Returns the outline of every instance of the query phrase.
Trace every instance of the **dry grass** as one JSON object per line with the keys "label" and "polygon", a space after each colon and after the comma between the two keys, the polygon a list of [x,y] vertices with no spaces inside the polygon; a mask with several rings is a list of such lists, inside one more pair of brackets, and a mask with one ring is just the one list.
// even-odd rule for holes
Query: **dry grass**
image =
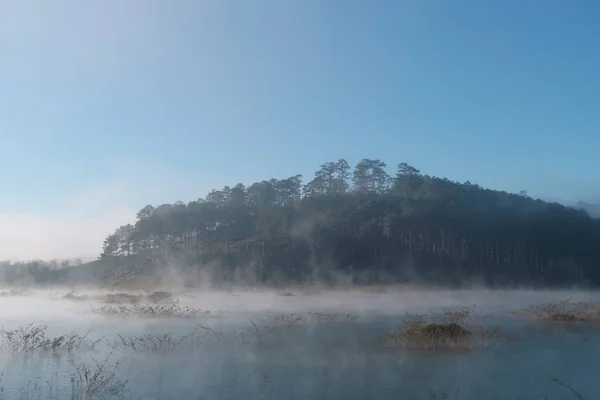
{"label": "dry grass", "polygon": [[453,309],[448,309],[444,311],[444,317],[447,322],[454,323],[459,323],[466,320],[475,314],[475,308],[473,307],[464,306],[459,308]]}
{"label": "dry grass", "polygon": [[73,332],[53,337],[47,335],[45,326],[37,326],[33,324],[32,324],[12,330],[3,330],[1,333],[6,345],[14,351],[22,352],[45,351],[62,351],[60,350],[71,351],[83,348],[93,348],[101,340],[93,341],[88,341],[86,338],[89,333],[87,331],[83,336]]}
{"label": "dry grass", "polygon": [[178,338],[173,338],[170,333],[156,334],[147,334],[140,336],[132,336],[127,338],[117,334],[117,336],[120,340],[121,345],[134,351],[135,352],[149,352],[165,354],[174,351],[178,346],[191,337],[199,330],[199,327],[189,334]]}
{"label": "dry grass", "polygon": [[320,324],[341,323],[354,322],[358,317],[349,313],[331,313],[309,312],[304,314],[294,313],[278,313],[270,318],[274,323],[286,325],[290,327],[299,323],[313,323]]}
{"label": "dry grass", "polygon": [[155,291],[150,293],[138,292],[110,292],[99,295],[92,296],[88,295],[80,294],[74,291],[71,291],[62,296],[63,299],[76,301],[95,300],[107,304],[138,304],[146,302],[155,304],[167,302],[177,302],[172,293],[164,291]]}
{"label": "dry grass", "polygon": [[116,362],[112,367],[108,363],[109,359],[112,353],[109,353],[102,362],[94,361],[94,365],[90,365],[85,363],[77,364],[71,360],[71,364],[74,370],[71,374],[70,378],[71,384],[71,399],[76,400],[81,400],[94,398],[105,395],[109,395],[121,397],[128,382],[127,380],[119,380],[117,372],[120,362]]}
{"label": "dry grass", "polygon": [[425,350],[438,349],[445,349],[466,350],[474,348],[470,340],[472,332],[464,327],[455,323],[427,323],[429,324],[404,326],[384,338],[384,344],[388,347],[397,347],[411,349],[421,349]]}
{"label": "dry grass", "polygon": [[384,346],[389,347],[426,350],[444,349],[451,350],[469,350],[486,344],[491,340],[500,338],[500,329],[496,327],[488,328],[473,324],[468,321],[474,310],[468,307],[463,308],[447,310],[444,313],[444,320],[439,322],[427,321],[427,315],[407,315],[400,328],[383,338]]}
{"label": "dry grass", "polygon": [[572,303],[569,298],[565,300],[558,300],[531,306],[514,315],[521,316],[549,322],[578,322],[596,320],[600,318],[600,304],[589,302],[580,302]]}
{"label": "dry grass", "polygon": [[136,304],[131,306],[117,305],[107,305],[100,307],[91,309],[91,312],[106,316],[130,316],[156,318],[221,318],[225,313],[218,310],[208,310],[192,308],[187,306],[181,306],[177,304],[166,305],[158,304]]}

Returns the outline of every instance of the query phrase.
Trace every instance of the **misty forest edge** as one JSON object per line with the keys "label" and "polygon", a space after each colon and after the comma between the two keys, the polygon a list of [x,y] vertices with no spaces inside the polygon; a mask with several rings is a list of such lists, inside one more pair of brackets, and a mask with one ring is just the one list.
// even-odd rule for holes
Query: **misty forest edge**
{"label": "misty forest edge", "polygon": [[237,282],[252,284],[282,285],[296,283],[339,283],[340,279],[353,284],[414,283],[456,286],[473,281],[492,286],[530,285],[549,286],[597,286],[600,282],[600,220],[592,218],[586,211],[528,197],[525,191],[515,194],[483,188],[468,181],[463,183],[426,175],[406,163],[400,163],[394,176],[387,175],[385,161],[364,158],[352,170],[347,160],[323,163],[311,180],[304,185],[301,175],[214,190],[205,197],[189,203],[178,202],[155,207],[148,205],[138,212],[136,223],[119,227],[105,239],[98,261],[64,268],[42,262],[0,263],[0,278],[6,283],[124,282],[137,276],[159,276],[168,270],[191,277],[209,277],[213,284]]}

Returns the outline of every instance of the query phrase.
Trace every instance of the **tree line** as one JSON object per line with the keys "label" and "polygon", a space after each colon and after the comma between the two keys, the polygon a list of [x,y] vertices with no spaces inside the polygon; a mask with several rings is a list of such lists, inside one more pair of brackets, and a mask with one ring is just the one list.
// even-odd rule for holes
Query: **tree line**
{"label": "tree line", "polygon": [[533,284],[542,285],[600,284],[600,220],[592,218],[583,210],[530,198],[524,191],[518,194],[483,188],[468,181],[463,183],[424,174],[406,162],[398,164],[394,175],[389,176],[385,162],[375,159],[363,159],[352,168],[345,159],[322,164],[308,182],[304,183],[301,175],[262,181],[246,186],[241,183],[211,191],[205,197],[191,202],[146,206],[139,211],[136,222],[119,227],[104,242],[100,260],[107,274],[118,279],[142,273],[152,274],[171,267],[190,274],[208,273],[215,282],[244,281],[251,283],[334,282],[344,279],[357,283],[416,282],[456,285],[475,279],[489,285]]}
{"label": "tree line", "polygon": [[0,282],[8,284],[22,283],[35,284],[46,283],[54,280],[62,274],[58,271],[65,271],[70,268],[83,264],[82,260],[78,258],[76,259],[53,260],[47,261],[41,260],[19,261],[9,261],[11,260],[0,261]]}

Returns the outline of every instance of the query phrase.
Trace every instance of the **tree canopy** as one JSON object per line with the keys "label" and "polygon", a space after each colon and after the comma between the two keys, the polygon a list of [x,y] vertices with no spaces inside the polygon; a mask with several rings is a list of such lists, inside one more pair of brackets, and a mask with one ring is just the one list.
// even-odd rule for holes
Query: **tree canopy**
{"label": "tree canopy", "polygon": [[600,220],[592,218],[584,211],[528,197],[525,191],[515,194],[483,188],[467,181],[462,183],[423,174],[416,168],[406,163],[398,163],[395,175],[389,176],[385,162],[375,159],[363,159],[352,169],[345,159],[322,164],[309,182],[303,183],[301,175],[261,181],[248,185],[226,186],[194,201],[143,207],[131,224],[119,227],[104,242],[101,261],[112,266],[109,273],[121,277],[173,266],[189,273],[209,271],[214,281],[253,280],[266,283],[333,281],[342,276],[356,283],[406,282],[415,281],[457,285],[472,278],[494,286],[521,283],[547,285],[600,284]]}

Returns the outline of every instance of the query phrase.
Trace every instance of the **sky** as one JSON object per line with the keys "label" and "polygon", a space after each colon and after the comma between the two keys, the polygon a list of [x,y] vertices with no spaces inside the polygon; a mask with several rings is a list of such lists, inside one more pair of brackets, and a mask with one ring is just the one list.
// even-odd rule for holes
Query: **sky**
{"label": "sky", "polygon": [[397,163],[407,162],[425,173],[509,191],[527,190],[531,196],[566,202],[600,200],[600,3],[594,0],[571,2],[560,0],[255,0],[108,0],[83,2],[79,0],[2,0],[0,8],[0,259],[94,257],[100,252],[103,239],[118,226],[132,221],[143,205],[196,200],[212,188],[301,174],[309,179],[319,165],[342,157],[354,164],[364,157],[385,160],[392,174]]}

